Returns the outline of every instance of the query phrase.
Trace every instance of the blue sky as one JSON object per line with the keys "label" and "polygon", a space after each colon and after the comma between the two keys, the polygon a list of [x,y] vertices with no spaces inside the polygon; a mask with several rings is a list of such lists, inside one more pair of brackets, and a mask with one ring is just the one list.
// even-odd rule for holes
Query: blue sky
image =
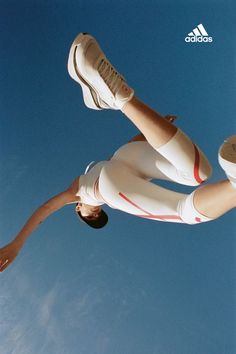
{"label": "blue sky", "polygon": [[[82,173],[88,162],[105,158],[138,132],[120,112],[88,110],[83,103],[80,87],[69,77],[66,67],[69,47],[78,32],[88,32],[96,37],[109,58],[134,88],[137,96],[163,114],[178,114],[178,124],[205,152],[215,169],[211,182],[225,177],[217,162],[217,151],[224,138],[235,133],[235,14],[236,7],[233,1],[96,1],[1,1],[0,42],[0,138],[0,190],[0,229],[2,246],[14,238],[29,215],[42,203],[68,186],[75,177]],[[0,335],[1,351],[5,354],[109,354],[232,354],[235,350],[235,210],[213,222],[194,226],[163,223],[136,218],[107,208],[110,218],[109,226],[99,231],[95,231],[78,222],[70,205],[52,216],[33,234],[16,260],[1,276],[0,305]],[[193,44],[185,43],[184,39],[200,22],[204,26],[214,42]],[[180,191],[191,192],[191,187],[175,186]]]}

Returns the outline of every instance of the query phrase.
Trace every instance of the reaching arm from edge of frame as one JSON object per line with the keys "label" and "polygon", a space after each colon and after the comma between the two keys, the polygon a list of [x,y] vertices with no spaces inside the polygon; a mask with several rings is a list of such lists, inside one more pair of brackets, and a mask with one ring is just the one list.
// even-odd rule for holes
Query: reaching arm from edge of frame
{"label": "reaching arm from edge of frame", "polygon": [[12,241],[4,247],[0,249],[0,272],[6,269],[13,261],[16,257],[20,251],[24,244],[27,239],[36,228],[53,213],[60,209],[66,205],[80,200],[76,194],[78,190],[79,186],[79,177],[77,177],[69,187],[69,188],[62,192],[56,195],[47,201],[38,208],[35,211],[28,219],[23,227],[17,235],[13,241]]}

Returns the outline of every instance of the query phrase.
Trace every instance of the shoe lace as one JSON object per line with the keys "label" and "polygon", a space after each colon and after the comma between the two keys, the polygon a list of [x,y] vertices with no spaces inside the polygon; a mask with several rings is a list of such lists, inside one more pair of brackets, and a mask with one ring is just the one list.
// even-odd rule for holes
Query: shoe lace
{"label": "shoe lace", "polygon": [[117,72],[111,64],[104,58],[102,58],[100,62],[98,67],[98,71],[100,75],[103,80],[108,86],[114,95],[116,95],[115,94],[121,85],[125,80],[125,79],[121,74]]}

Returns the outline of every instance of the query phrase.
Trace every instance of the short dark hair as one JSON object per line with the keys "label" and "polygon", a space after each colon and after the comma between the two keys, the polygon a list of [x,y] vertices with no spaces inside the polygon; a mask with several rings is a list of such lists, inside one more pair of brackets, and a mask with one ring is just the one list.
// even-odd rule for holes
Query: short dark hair
{"label": "short dark hair", "polygon": [[[82,221],[91,227],[97,229],[102,228],[107,224],[108,220],[108,216],[101,208],[101,210],[98,217],[95,219],[87,219],[86,217],[82,216],[81,212],[75,208],[75,211],[78,216],[80,219]],[[78,202],[76,205],[77,208],[78,204]]]}

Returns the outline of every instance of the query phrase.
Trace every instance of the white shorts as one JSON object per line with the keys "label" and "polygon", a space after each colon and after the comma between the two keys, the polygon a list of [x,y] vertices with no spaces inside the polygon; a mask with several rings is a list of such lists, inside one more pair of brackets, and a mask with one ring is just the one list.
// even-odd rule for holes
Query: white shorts
{"label": "white shorts", "polygon": [[193,202],[194,192],[190,194],[179,193],[159,186],[152,182],[151,179],[158,179],[167,180],[186,185],[197,186],[207,179],[211,173],[211,167],[207,159],[199,148],[179,129],[174,137],[166,144],[155,150],[147,141],[139,141],[131,142],[118,149],[109,162],[107,162],[101,171],[99,181],[99,191],[105,203],[111,207],[144,218],[161,221],[194,224],[213,220],[201,214],[196,209]]}

